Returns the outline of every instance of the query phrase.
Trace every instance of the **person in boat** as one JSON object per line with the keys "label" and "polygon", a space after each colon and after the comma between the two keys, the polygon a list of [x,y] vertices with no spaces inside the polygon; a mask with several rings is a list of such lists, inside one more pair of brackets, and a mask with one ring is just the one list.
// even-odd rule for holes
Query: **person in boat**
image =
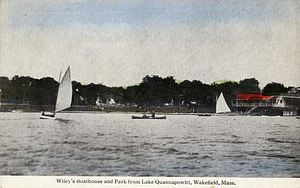
{"label": "person in boat", "polygon": [[43,110],[42,112],[42,116],[45,116],[45,114]]}
{"label": "person in boat", "polygon": [[153,111],[151,117],[155,117],[155,111]]}
{"label": "person in boat", "polygon": [[146,117],[146,113],[144,111],[143,116],[144,117]]}

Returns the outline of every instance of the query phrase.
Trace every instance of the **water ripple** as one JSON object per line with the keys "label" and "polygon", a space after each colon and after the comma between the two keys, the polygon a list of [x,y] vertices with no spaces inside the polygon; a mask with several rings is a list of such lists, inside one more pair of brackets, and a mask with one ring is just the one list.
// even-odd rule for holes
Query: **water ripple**
{"label": "water ripple", "polygon": [[166,137],[161,137],[157,139],[174,139],[174,137],[164,136]]}
{"label": "water ripple", "polygon": [[266,157],[270,157],[281,158],[294,159],[297,157],[290,155],[275,154],[268,154],[270,155],[266,155]]}
{"label": "water ripple", "polygon": [[[300,172],[298,168],[300,161],[299,121],[294,118],[236,117],[224,117],[202,119],[195,116],[168,116],[167,121],[133,121],[130,114],[118,114],[64,113],[58,114],[63,119],[72,119],[72,121],[45,121],[39,120],[39,113],[20,113],[24,118],[16,119],[15,114],[7,113],[0,113],[1,120],[0,169],[0,175],[95,175],[104,176],[108,175],[121,176],[207,176],[212,177],[216,176],[261,177],[299,177]],[[1,119],[14,119],[6,121]]]}
{"label": "water ripple", "polygon": [[298,143],[296,141],[282,140],[281,140],[274,138],[269,138],[266,140],[270,142],[281,143]]}

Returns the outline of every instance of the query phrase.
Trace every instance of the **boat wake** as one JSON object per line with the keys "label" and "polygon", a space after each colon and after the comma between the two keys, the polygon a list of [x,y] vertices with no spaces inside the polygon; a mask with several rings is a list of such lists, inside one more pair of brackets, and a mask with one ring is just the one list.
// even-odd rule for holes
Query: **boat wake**
{"label": "boat wake", "polygon": [[56,120],[63,123],[69,123],[73,121],[74,120],[65,119],[59,118],[54,119]]}

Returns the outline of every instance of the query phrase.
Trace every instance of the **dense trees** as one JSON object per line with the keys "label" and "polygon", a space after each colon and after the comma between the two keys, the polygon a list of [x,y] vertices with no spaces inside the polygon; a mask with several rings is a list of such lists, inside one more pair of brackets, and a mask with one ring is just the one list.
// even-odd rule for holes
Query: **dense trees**
{"label": "dense trees", "polygon": [[268,84],[263,88],[263,89],[262,93],[265,95],[278,95],[282,93],[284,93],[288,91],[288,88],[284,87],[284,85],[280,83],[273,82]]}
{"label": "dense trees", "polygon": [[178,102],[178,95],[177,97],[178,89],[178,85],[175,81],[173,77],[171,76],[164,78],[160,77],[156,75],[152,76],[146,75],[143,79],[142,83],[138,86],[137,95],[136,97],[138,102],[143,105],[161,105],[165,103],[170,103],[175,100]]}
{"label": "dense trees", "polygon": [[248,93],[252,93],[256,94],[260,93],[259,82],[259,81],[254,78],[246,78],[248,79],[241,80],[239,83],[239,88],[240,88],[239,92],[244,94]]}
{"label": "dense trees", "polygon": [[7,98],[9,97],[10,89],[10,80],[6,77],[0,77],[0,85],[1,95],[1,99],[3,98]]}
{"label": "dense trees", "polygon": [[29,77],[18,76],[14,76],[10,81],[7,77],[0,77],[0,85],[3,95],[3,102],[7,102],[23,104],[40,104],[47,105],[54,104],[56,101],[57,92],[58,88],[58,83],[54,79],[49,77],[40,79],[36,79]]}
{"label": "dense trees", "polygon": [[204,84],[200,81],[196,80],[191,81],[185,80],[179,84],[180,88],[179,96],[180,96],[181,103],[187,104],[194,103],[201,105],[209,105],[214,101],[211,99],[215,98],[213,97],[214,93],[213,86],[207,85],[208,84]]}
{"label": "dense trees", "polygon": [[[126,88],[120,87],[108,87],[104,85],[91,83],[87,85],[82,85],[81,83],[74,81],[72,82],[73,90],[73,96],[72,105],[93,105],[107,102],[113,99],[115,102],[127,105],[135,104],[145,106],[159,106],[167,104],[180,105],[195,105],[208,107],[215,105],[216,99],[219,94],[223,92],[228,102],[235,98],[235,94],[240,93],[260,93],[259,82],[254,78],[248,78],[240,81],[239,83],[230,81],[219,84],[214,83],[210,85],[203,83],[198,80],[188,81],[190,80],[185,80],[179,83],[176,82],[173,76],[169,76],[165,78],[155,75],[150,76],[148,75],[144,77],[139,85],[131,86]],[[52,78],[46,77],[48,78],[35,79],[30,77],[16,76],[10,80],[6,77],[0,77],[0,88],[2,91],[2,102],[20,103],[40,105],[55,105],[59,83]],[[263,94],[278,94],[287,92],[287,89],[282,84],[273,82],[266,85],[263,90]]]}

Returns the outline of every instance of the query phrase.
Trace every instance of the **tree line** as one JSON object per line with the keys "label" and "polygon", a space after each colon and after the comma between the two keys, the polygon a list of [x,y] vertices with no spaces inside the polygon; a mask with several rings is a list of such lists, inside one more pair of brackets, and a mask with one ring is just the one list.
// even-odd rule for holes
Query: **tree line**
{"label": "tree line", "polygon": [[[230,101],[235,99],[235,94],[241,94],[252,93],[256,94],[261,93],[265,95],[278,95],[282,93],[286,93],[289,89],[282,84],[273,82],[268,84],[261,90],[259,86],[259,81],[254,78],[246,78],[238,82],[230,81],[222,83],[218,83],[206,84],[198,80],[185,80],[177,83],[173,76],[169,76],[164,78],[156,75],[148,75],[143,78],[141,83],[137,85],[126,87],[109,87],[102,84],[96,84],[92,83],[84,85],[76,81],[72,81],[73,91],[72,105],[94,105],[97,103],[105,103],[112,99],[117,103],[127,105],[154,106],[159,106],[168,104],[177,105],[198,105],[208,107],[215,106],[216,98],[222,91],[226,97],[226,100]],[[0,87],[2,94],[2,102],[20,104],[43,105],[55,105],[59,83],[52,78],[48,77],[37,79],[26,76],[14,76],[11,80],[6,77],[0,77]]]}

